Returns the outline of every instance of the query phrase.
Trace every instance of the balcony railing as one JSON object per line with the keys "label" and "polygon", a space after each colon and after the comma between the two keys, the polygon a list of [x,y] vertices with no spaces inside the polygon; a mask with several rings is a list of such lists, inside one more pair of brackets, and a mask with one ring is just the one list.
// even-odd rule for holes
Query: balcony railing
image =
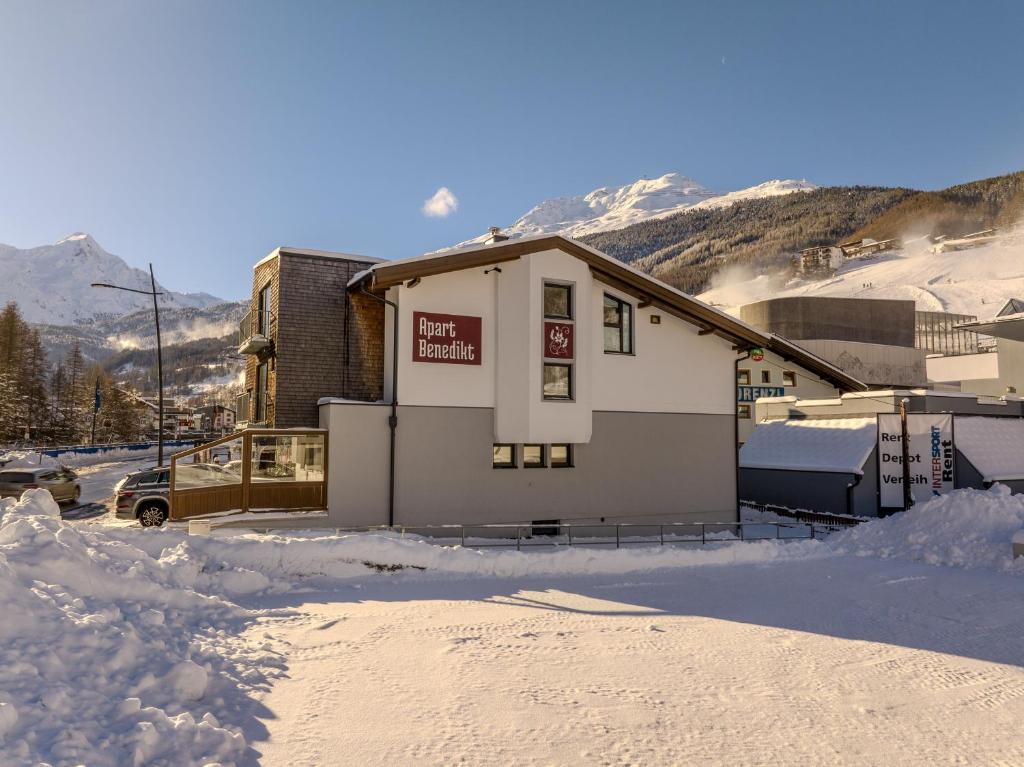
{"label": "balcony railing", "polygon": [[239,324],[238,339],[238,354],[259,354],[272,345],[273,323],[273,314],[269,311],[255,311],[251,310],[244,315]]}
{"label": "balcony railing", "polygon": [[250,396],[247,392],[236,396],[235,403],[236,420],[235,424],[236,428],[244,428],[248,423],[251,417],[250,410]]}

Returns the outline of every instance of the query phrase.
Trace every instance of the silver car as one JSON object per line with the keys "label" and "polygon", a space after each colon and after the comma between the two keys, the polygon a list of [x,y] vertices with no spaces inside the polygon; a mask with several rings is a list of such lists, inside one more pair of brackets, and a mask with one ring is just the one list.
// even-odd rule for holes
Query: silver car
{"label": "silver car", "polygon": [[48,490],[57,503],[77,503],[81,495],[81,488],[76,474],[67,468],[35,467],[34,468],[0,469],[0,497],[19,497],[27,489],[40,488]]}

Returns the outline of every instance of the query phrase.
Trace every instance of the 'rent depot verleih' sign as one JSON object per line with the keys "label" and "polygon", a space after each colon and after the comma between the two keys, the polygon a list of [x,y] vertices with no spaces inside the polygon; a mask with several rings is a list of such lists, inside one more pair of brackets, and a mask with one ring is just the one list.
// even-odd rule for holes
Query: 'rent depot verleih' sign
{"label": "'rent depot verleih' sign", "polygon": [[[931,414],[913,413],[907,415],[909,480],[915,501],[922,501],[932,496],[945,494],[954,490],[954,443],[952,414]],[[902,508],[904,503],[903,492],[903,451],[900,415],[895,413],[880,413],[878,417],[878,458],[880,505],[884,508]]]}

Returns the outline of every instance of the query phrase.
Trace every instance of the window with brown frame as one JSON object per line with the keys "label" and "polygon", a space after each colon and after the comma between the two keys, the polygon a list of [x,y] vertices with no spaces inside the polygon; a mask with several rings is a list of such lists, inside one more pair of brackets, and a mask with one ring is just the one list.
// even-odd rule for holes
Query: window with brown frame
{"label": "window with brown frame", "polygon": [[797,385],[796,378],[796,373],[793,371],[782,371],[782,381],[784,387],[792,387]]}
{"label": "window with brown frame", "polygon": [[551,444],[549,450],[551,468],[568,468],[573,467],[573,452],[571,444]]}
{"label": "window with brown frame", "polygon": [[751,375],[749,369],[738,369],[737,372],[737,385],[750,385],[751,381]]}
{"label": "window with brown frame", "polygon": [[544,468],[546,464],[545,446],[541,444],[523,444],[523,464],[524,468]]}
{"label": "window with brown frame", "polygon": [[560,283],[545,282],[543,288],[543,303],[544,317],[551,319],[573,319],[572,285]]}
{"label": "window with brown frame", "polygon": [[492,468],[516,468],[516,453],[514,444],[493,444]]}
{"label": "window with brown frame", "polygon": [[771,384],[771,370],[761,370],[761,383],[766,384]]}
{"label": "window with brown frame", "polygon": [[545,362],[543,368],[543,397],[547,400],[571,400],[573,395],[572,365],[564,363],[549,363]]}
{"label": "window with brown frame", "polygon": [[751,406],[748,404],[738,404],[737,414],[738,418],[743,419],[751,419]]}
{"label": "window with brown frame", "polygon": [[633,354],[633,309],[632,305],[609,294],[604,294],[603,301],[603,318],[604,352],[610,354]]}

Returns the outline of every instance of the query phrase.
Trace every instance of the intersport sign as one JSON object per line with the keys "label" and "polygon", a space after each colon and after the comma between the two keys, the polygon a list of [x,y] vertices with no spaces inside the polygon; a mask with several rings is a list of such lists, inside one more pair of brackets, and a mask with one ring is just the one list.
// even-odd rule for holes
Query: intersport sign
{"label": "intersport sign", "polygon": [[[929,414],[911,413],[907,415],[908,447],[908,461],[912,491],[915,501],[923,501],[929,497],[948,493],[954,489],[954,460],[955,452],[952,414]],[[903,508],[903,456],[900,414],[884,413],[878,415],[878,456],[880,504],[883,508]]]}

